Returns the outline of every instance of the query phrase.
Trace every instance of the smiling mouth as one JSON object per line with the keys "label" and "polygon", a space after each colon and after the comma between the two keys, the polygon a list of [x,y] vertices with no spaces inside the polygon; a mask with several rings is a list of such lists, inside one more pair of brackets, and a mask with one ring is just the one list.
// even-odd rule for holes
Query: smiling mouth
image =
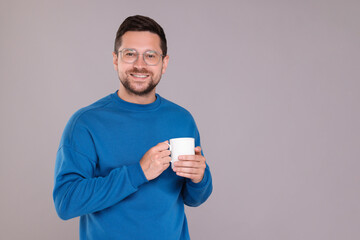
{"label": "smiling mouth", "polygon": [[145,74],[129,74],[132,76],[136,78],[146,78],[150,76],[146,74]]}

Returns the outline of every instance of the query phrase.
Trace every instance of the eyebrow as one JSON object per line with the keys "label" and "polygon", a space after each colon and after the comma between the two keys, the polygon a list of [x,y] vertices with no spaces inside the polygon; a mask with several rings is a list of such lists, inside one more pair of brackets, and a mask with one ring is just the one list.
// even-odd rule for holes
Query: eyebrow
{"label": "eyebrow", "polygon": [[[151,51],[159,53],[160,55],[164,55],[160,52],[162,52],[160,49],[160,51],[152,49],[147,49],[143,52]],[[139,54],[140,50],[139,52],[136,48],[127,47],[125,47],[122,49],[120,50],[128,49],[137,51]]]}

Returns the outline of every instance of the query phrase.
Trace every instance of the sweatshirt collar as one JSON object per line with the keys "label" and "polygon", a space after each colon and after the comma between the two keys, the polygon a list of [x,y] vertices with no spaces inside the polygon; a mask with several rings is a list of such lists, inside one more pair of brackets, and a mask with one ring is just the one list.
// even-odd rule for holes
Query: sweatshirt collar
{"label": "sweatshirt collar", "polygon": [[117,105],[121,107],[122,108],[132,111],[147,111],[156,109],[160,106],[161,102],[161,97],[160,95],[156,93],[156,100],[153,102],[149,104],[139,104],[128,102],[122,99],[118,96],[118,89],[115,93],[111,94],[112,98],[116,101]]}

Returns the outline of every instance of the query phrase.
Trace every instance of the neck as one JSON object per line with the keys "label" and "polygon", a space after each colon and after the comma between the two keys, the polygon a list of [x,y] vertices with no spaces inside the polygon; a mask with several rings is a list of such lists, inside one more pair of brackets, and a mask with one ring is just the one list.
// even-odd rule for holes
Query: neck
{"label": "neck", "polygon": [[136,95],[127,91],[126,89],[121,86],[119,89],[118,94],[119,97],[123,100],[127,102],[138,104],[149,104],[153,103],[156,99],[156,94],[155,88],[148,94],[142,96]]}

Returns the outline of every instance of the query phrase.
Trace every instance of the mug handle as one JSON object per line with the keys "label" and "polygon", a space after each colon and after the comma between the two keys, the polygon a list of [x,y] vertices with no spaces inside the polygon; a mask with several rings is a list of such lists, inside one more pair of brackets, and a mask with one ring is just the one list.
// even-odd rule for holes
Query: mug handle
{"label": "mug handle", "polygon": [[167,142],[170,152],[171,150],[171,145],[168,143]]}

